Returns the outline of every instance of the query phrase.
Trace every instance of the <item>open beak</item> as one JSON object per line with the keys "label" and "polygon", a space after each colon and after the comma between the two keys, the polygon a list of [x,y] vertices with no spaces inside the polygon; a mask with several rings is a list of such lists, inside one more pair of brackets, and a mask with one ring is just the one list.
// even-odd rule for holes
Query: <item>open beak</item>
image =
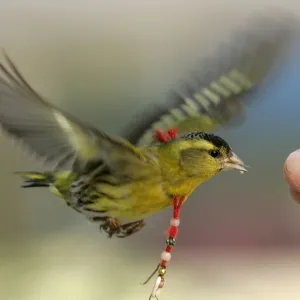
{"label": "open beak", "polygon": [[232,155],[224,160],[223,163],[223,169],[226,170],[237,170],[241,172],[241,173],[246,172],[247,172],[246,166],[243,162],[236,154],[232,153]]}

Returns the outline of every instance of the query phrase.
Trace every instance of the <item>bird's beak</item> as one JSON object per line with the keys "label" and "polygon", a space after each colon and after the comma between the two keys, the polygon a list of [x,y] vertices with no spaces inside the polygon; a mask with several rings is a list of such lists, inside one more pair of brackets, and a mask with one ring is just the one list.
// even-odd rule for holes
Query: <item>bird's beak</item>
{"label": "bird's beak", "polygon": [[226,170],[237,170],[241,172],[241,173],[246,172],[247,172],[246,166],[243,162],[236,154],[232,153],[230,156],[223,161],[223,169]]}

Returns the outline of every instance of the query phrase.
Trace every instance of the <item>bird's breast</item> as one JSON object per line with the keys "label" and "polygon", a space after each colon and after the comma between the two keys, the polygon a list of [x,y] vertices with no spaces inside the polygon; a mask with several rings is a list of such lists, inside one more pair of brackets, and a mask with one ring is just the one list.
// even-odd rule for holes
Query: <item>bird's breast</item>
{"label": "bird's breast", "polygon": [[200,178],[174,178],[174,179],[166,181],[165,184],[165,189],[168,194],[182,196],[188,197],[204,180],[198,179]]}
{"label": "bird's breast", "polygon": [[148,183],[144,182],[143,184],[135,183],[133,187],[132,208],[132,214],[135,213],[144,218],[144,217],[149,216],[172,205],[172,195],[166,193],[164,189],[161,181],[156,181],[150,180]]}

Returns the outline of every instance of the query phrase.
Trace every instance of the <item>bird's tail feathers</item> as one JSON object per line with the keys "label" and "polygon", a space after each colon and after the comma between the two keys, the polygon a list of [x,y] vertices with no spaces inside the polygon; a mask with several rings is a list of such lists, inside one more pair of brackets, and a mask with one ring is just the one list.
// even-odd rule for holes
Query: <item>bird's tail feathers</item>
{"label": "bird's tail feathers", "polygon": [[15,172],[15,174],[21,176],[24,180],[24,181],[21,187],[25,188],[34,187],[49,187],[53,182],[54,178],[53,174],[52,174],[48,172]]}

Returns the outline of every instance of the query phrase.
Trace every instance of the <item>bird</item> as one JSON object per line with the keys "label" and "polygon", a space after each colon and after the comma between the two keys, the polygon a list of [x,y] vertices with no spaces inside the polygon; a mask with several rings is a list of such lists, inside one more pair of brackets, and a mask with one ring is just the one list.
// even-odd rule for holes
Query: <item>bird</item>
{"label": "bird", "polygon": [[[40,159],[46,164],[55,164],[52,168],[42,172],[30,171],[16,172],[23,180],[22,188],[46,187],[73,209],[95,223],[110,237],[125,238],[141,230],[145,225],[145,219],[158,212],[171,206],[174,195],[189,197],[198,186],[225,170],[247,171],[247,167],[224,139],[214,133],[217,128],[224,126],[243,114],[246,99],[251,98],[251,93],[257,92],[273,68],[284,55],[292,29],[286,23],[276,26],[272,23],[263,35],[260,25],[247,32],[241,31],[230,41],[220,47],[221,52],[204,61],[208,64],[201,69],[201,74],[193,78],[194,83],[187,81],[185,88],[173,94],[172,100],[167,107],[155,109],[152,114],[141,114],[142,122],[138,123],[138,118],[133,119],[136,124],[119,137],[112,136],[90,124],[84,122],[46,100],[31,87],[10,57],[4,52],[5,64],[0,62],[0,124],[2,131]],[[178,128],[178,136],[164,143],[160,143],[152,137],[157,129],[165,130],[170,128]]]}

